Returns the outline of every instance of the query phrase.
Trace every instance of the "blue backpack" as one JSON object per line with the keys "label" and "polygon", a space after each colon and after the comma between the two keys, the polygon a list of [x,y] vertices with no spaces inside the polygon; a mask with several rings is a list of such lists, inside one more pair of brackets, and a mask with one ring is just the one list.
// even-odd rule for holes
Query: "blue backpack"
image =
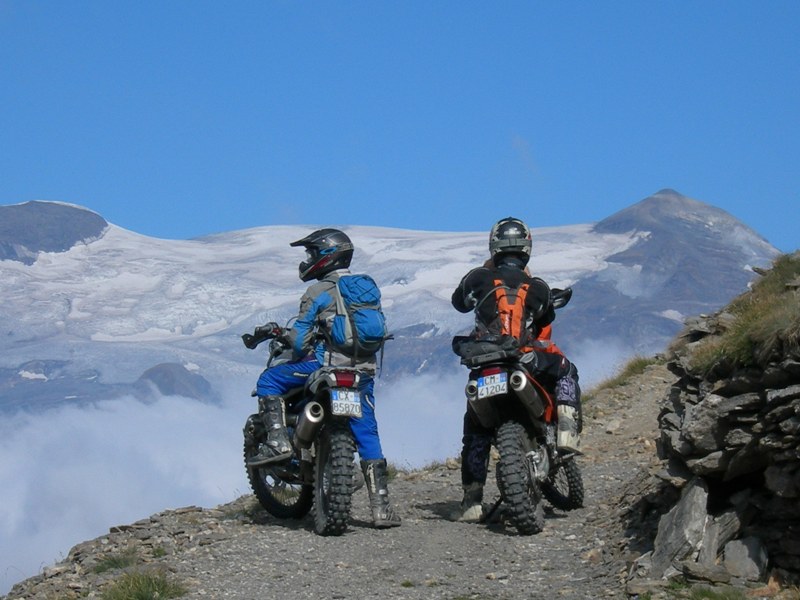
{"label": "blue backpack", "polygon": [[352,358],[371,358],[380,350],[388,336],[385,317],[381,309],[381,293],[374,280],[367,275],[346,275],[338,279],[338,293],[336,299],[336,315],[333,320],[331,330],[331,344],[335,350]]}

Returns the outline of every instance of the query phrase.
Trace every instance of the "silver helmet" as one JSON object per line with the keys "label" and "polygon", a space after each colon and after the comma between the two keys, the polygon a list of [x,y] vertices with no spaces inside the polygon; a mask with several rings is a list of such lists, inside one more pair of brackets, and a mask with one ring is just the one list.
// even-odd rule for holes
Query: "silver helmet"
{"label": "silver helmet", "polygon": [[530,228],[522,221],[512,217],[507,217],[495,223],[490,232],[489,246],[491,256],[496,263],[498,258],[507,255],[513,255],[527,264],[530,258],[532,245]]}

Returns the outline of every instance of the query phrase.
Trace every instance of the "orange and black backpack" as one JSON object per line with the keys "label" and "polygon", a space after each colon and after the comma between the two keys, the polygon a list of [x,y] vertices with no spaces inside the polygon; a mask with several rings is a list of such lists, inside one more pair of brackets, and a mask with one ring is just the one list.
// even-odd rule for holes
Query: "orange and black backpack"
{"label": "orange and black backpack", "polygon": [[531,340],[532,335],[527,326],[528,317],[526,307],[526,301],[529,285],[528,283],[522,283],[518,288],[514,288],[504,283],[502,279],[495,279],[493,289],[484,297],[484,301],[493,295],[495,299],[497,314],[495,319],[489,323],[482,323],[488,335],[504,338],[513,338],[520,349],[525,349]]}
{"label": "orange and black backpack", "polygon": [[537,335],[529,326],[526,302],[529,284],[524,282],[517,288],[510,287],[500,279],[494,279],[494,287],[487,297],[493,295],[496,301],[497,315],[495,321],[484,325],[490,335],[496,335],[513,338],[522,352],[527,352],[535,350],[559,354],[563,353],[551,339],[552,331],[551,325],[547,325],[540,330]]}

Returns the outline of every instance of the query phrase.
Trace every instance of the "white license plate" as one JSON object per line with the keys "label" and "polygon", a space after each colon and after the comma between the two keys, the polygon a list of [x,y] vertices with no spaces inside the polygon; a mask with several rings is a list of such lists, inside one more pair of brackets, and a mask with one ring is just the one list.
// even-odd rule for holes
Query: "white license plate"
{"label": "white license plate", "polygon": [[362,417],[362,411],[360,394],[357,390],[343,389],[333,389],[331,392],[331,411],[333,415],[360,418]]}
{"label": "white license plate", "polygon": [[508,379],[506,371],[497,374],[484,376],[478,378],[478,398],[484,398],[507,393],[508,389]]}

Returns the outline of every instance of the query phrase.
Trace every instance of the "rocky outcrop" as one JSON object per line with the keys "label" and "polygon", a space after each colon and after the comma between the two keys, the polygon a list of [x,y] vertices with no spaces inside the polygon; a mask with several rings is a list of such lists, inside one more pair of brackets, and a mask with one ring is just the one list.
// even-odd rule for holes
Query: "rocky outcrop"
{"label": "rocky outcrop", "polygon": [[663,495],[669,493],[674,500],[660,520],[652,551],[640,557],[632,569],[629,589],[640,588],[643,580],[668,579],[675,576],[717,582],[766,581],[769,577],[794,584],[800,581],[800,411],[800,354],[795,350],[775,355],[758,367],[738,368],[720,363],[708,373],[698,374],[692,366],[692,355],[708,336],[718,336],[735,321],[733,316],[725,312],[692,320],[672,348],[668,366],[678,379],[664,399],[659,417],[660,436],[658,448],[665,467],[660,474]]}

